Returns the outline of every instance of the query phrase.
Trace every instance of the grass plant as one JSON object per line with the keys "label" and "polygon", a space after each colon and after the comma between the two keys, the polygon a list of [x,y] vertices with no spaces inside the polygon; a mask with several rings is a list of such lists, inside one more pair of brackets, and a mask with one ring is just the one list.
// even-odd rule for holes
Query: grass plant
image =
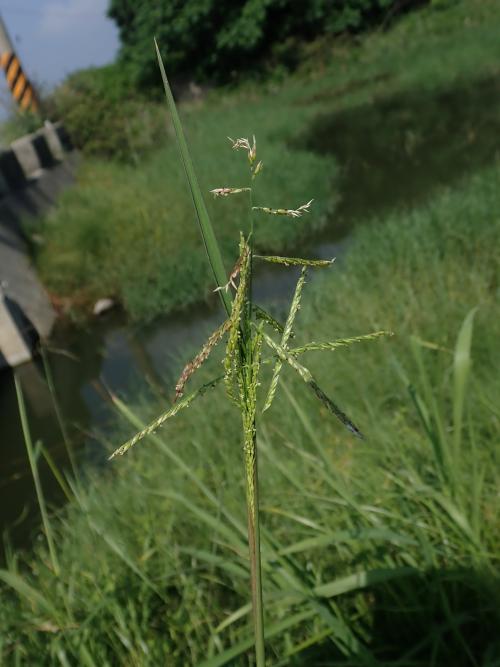
{"label": "grass plant", "polygon": [[[356,347],[358,373],[353,374],[351,353],[305,351],[301,357],[321,385],[332,385],[370,437],[363,441],[336,425],[296,373],[282,368],[281,389],[259,423],[262,576],[266,619],[266,658],[269,665],[324,666],[498,667],[500,608],[498,504],[500,416],[495,400],[500,390],[497,355],[500,315],[498,238],[500,231],[500,170],[496,166],[475,175],[414,210],[357,229],[349,252],[308,286],[310,299],[298,313],[306,339],[321,340],[379,328],[382,322],[398,333],[389,341]],[[135,448],[109,471],[89,471],[85,486],[73,487],[74,499],[52,524],[61,570],[56,578],[45,542],[36,540],[32,554],[12,555],[2,575],[0,618],[3,663],[48,665],[84,664],[93,665],[248,665],[254,641],[248,593],[249,569],[243,476],[235,473],[241,466],[241,424],[232,406],[210,390],[202,401],[195,401],[165,428],[147,436],[149,446]],[[433,441],[437,417],[449,447],[453,447],[457,389],[455,355],[470,367],[464,387],[460,456],[453,470],[459,492],[454,497],[441,469]],[[115,439],[140,431],[161,411],[164,400],[148,392],[130,402],[115,396],[120,412]],[[199,371],[201,385],[216,376],[222,356],[216,348]],[[408,390],[409,384],[428,413],[429,435]],[[476,306],[469,348],[462,323]],[[264,379],[271,380],[273,369],[263,365]],[[290,350],[301,343],[290,338]]]}
{"label": "grass plant", "polygon": [[[233,149],[246,151],[249,167],[248,185],[241,187],[225,187],[212,190],[213,195],[220,197],[243,194],[249,196],[249,209],[250,221],[248,237],[240,230],[240,256],[227,281],[220,251],[195,173],[174,99],[168,81],[158,47],[155,43],[166,96],[208,259],[213,272],[215,283],[228,317],[227,321],[212,335],[196,358],[186,366],[176,387],[176,398],[182,397],[186,383],[208,357],[215,346],[227,332],[224,380],[228,397],[240,411],[242,420],[244,462],[250,562],[255,655],[257,667],[265,667],[264,607],[262,593],[261,552],[257,435],[257,389],[261,382],[259,373],[262,360],[262,348],[264,341],[276,357],[273,374],[263,409],[269,409],[276,393],[281,369],[285,362],[294,369],[328,410],[334,415],[356,436],[362,437],[361,432],[317,384],[309,370],[300,364],[295,357],[309,349],[333,349],[364,340],[371,340],[387,333],[382,331],[367,335],[332,342],[314,343],[289,351],[287,346],[299,308],[308,267],[330,267],[330,261],[268,256],[261,259],[286,266],[292,264],[301,265],[301,272],[279,344],[263,330],[267,323],[274,332],[274,321],[259,307],[259,312],[264,315],[258,322],[253,319],[255,309],[252,297],[252,271],[254,255],[254,218],[255,212],[286,218],[297,218],[309,212],[312,200],[296,209],[274,208],[253,205],[254,181],[263,169],[263,162],[257,159],[257,150],[255,136],[252,143],[246,138],[230,139]],[[168,420],[220,380],[216,379],[197,390],[171,408],[115,451],[112,457],[123,454],[145,437],[153,433]],[[229,295],[229,288],[235,289],[234,300]]]}
{"label": "grass plant", "polygon": [[23,392],[19,378],[14,373],[14,380],[20,417],[26,449],[32,476],[35,487],[38,504],[40,510],[45,536],[49,550],[52,567],[55,574],[57,575],[60,569],[51,526],[48,514],[45,500],[38,472],[37,461],[41,446],[39,442],[34,448],[31,436],[26,410]]}
{"label": "grass plant", "polygon": [[[45,348],[42,344],[40,347],[40,353],[42,360],[46,382],[50,393],[54,410],[70,465],[72,473],[74,477],[78,477],[78,471],[75,456],[66,425],[65,420],[61,411],[48,356]],[[66,494],[65,484],[60,483]],[[55,475],[56,467],[51,466]],[[56,476],[61,474],[58,472]]]}

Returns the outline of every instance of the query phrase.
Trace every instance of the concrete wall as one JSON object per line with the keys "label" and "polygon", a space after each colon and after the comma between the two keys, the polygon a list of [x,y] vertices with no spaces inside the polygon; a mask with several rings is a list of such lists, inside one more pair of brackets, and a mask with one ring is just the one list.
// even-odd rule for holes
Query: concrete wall
{"label": "concrete wall", "polygon": [[29,244],[24,231],[35,225],[38,217],[54,205],[60,192],[73,182],[78,159],[76,152],[71,150],[71,145],[62,125],[46,123],[43,128],[12,143],[10,148],[0,152],[0,284],[3,295],[0,310],[0,367],[16,365],[26,359],[26,348],[31,352],[35,339],[49,336],[56,316],[49,299],[35,272],[30,259]]}

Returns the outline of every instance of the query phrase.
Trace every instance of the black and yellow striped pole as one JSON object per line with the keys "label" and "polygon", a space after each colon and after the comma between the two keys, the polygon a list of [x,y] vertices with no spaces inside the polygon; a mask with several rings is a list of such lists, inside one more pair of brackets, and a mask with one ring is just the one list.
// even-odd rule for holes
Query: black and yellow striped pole
{"label": "black and yellow striped pole", "polygon": [[4,71],[10,89],[13,97],[23,111],[29,111],[37,112],[39,108],[39,102],[35,91],[31,83],[22,70],[21,64],[16,54],[4,23],[0,15],[0,65]]}

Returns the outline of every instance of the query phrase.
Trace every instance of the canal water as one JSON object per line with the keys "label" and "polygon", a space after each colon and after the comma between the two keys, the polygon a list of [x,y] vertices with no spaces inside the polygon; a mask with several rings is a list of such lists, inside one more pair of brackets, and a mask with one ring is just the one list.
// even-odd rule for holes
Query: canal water
{"label": "canal water", "polygon": [[[376,100],[368,104],[336,114],[317,117],[312,127],[294,142],[318,152],[334,154],[341,168],[341,178],[331,186],[340,191],[341,199],[330,225],[299,254],[326,259],[343,254],[350,231],[354,225],[376,221],[392,210],[421,203],[439,189],[452,186],[465,176],[500,158],[500,78],[490,78],[459,88],[437,92],[418,92]],[[104,387],[125,396],[133,396],[139,386],[149,388],[169,401],[177,375],[187,357],[222,320],[215,297],[211,304],[194,308],[189,312],[161,318],[146,326],[130,324],[120,310],[112,310],[81,329],[61,321],[56,328],[47,348],[47,355],[64,424],[73,448],[78,452],[79,464],[104,465],[105,450],[101,442],[111,433],[113,418]],[[16,544],[26,543],[30,532],[39,519],[34,490],[19,420],[12,373],[5,370],[0,376],[0,528],[7,530]],[[41,361],[37,360],[18,369],[27,404],[32,440],[41,443],[61,470],[69,468],[66,449]],[[261,303],[284,306],[291,295],[296,278],[296,271],[269,266],[260,269],[254,281],[255,298]],[[63,493],[40,452],[39,460],[42,483],[49,501],[55,506],[63,501]],[[342,270],[340,261],[331,270]]]}

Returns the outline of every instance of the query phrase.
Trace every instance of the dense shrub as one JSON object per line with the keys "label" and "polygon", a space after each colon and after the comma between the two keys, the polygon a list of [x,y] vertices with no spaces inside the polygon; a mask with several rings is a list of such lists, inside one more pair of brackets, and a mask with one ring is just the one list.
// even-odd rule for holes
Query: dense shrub
{"label": "dense shrub", "polygon": [[165,136],[163,115],[160,107],[146,100],[132,88],[127,71],[117,65],[103,67],[81,70],[68,77],[47,102],[50,116],[63,119],[75,146],[90,154],[130,161],[136,161],[140,155],[157,143],[157,136]]}
{"label": "dense shrub", "polygon": [[184,2],[177,0],[145,0],[139,3],[128,0],[111,0],[108,14],[118,25],[122,47],[122,59],[127,63],[136,82],[145,85],[157,80],[157,68],[153,54],[151,40],[155,34],[161,46],[163,57],[172,73],[194,76],[199,79],[230,80],[239,72],[261,66],[264,58],[292,64],[299,40],[309,40],[319,35],[358,31],[394,13],[398,10],[422,3],[416,0],[299,0],[191,0]]}

